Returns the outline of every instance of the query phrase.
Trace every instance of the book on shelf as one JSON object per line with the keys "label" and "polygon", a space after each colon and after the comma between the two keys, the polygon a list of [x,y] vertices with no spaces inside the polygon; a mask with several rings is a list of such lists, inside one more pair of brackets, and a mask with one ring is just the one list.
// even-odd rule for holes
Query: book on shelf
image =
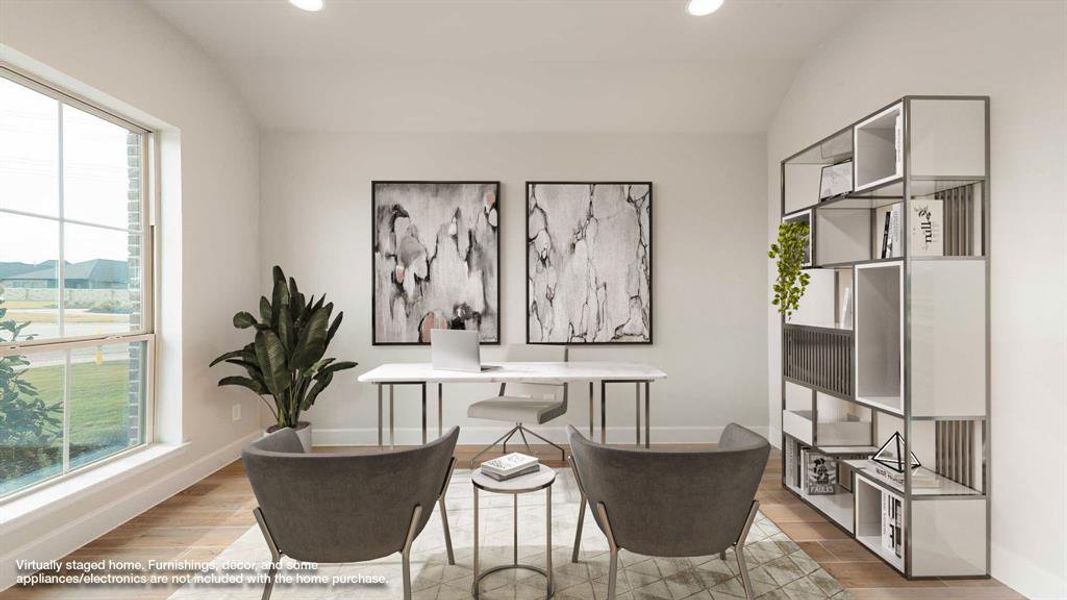
{"label": "book on shelf", "polygon": [[482,473],[497,480],[504,480],[537,471],[539,467],[538,458],[518,453],[511,453],[504,456],[483,462],[481,466]]}
{"label": "book on shelf", "polygon": [[882,510],[881,515],[881,544],[884,549],[891,551],[898,557],[902,557],[902,532],[903,514],[901,501],[886,492],[882,492],[881,497]]}
{"label": "book on shelf", "polygon": [[[911,480],[913,489],[928,489],[940,487],[935,473],[926,469],[920,468],[914,468],[912,472]],[[873,468],[867,470],[882,480],[903,487],[905,480],[905,475],[871,461]]]}
{"label": "book on shelf", "polygon": [[822,495],[835,494],[837,486],[837,461],[823,453],[810,450],[807,454],[806,471],[806,492],[813,495]]}

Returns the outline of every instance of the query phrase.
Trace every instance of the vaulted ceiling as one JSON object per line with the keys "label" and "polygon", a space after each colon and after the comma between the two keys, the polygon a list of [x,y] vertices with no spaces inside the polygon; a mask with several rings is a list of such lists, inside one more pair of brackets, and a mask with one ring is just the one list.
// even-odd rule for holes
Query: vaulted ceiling
{"label": "vaulted ceiling", "polygon": [[812,50],[865,7],[863,0],[728,0],[721,10],[707,17],[689,16],[682,0],[327,0],[325,9],[315,14],[298,10],[283,0],[146,0],[156,10],[215,57],[235,83],[264,129],[334,131],[519,131],[532,132],[589,131],[707,132],[764,130],[800,64]]}

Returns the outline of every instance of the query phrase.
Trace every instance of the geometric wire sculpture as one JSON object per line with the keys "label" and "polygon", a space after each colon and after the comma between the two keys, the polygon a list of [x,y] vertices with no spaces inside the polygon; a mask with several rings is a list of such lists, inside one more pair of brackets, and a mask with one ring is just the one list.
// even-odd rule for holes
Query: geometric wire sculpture
{"label": "geometric wire sculpture", "polygon": [[[904,453],[904,444],[899,432],[895,432],[881,447],[873,458],[873,460],[899,473],[904,473],[903,455]],[[911,453],[911,468],[915,469],[921,466],[919,461],[913,452]]]}

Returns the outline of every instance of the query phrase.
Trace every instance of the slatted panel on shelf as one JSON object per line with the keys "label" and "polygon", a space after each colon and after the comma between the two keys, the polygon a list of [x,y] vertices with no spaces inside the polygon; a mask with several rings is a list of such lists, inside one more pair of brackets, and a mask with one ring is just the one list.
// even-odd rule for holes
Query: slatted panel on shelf
{"label": "slatted panel on shelf", "polygon": [[800,325],[786,324],[784,329],[785,337],[785,377],[801,384],[832,394],[845,397],[852,397],[852,331],[848,330]]}
{"label": "slatted panel on shelf", "polygon": [[936,461],[935,470],[938,474],[968,487],[975,488],[974,466],[975,462],[975,422],[968,420],[938,420],[935,424],[935,437]]}
{"label": "slatted panel on shelf", "polygon": [[975,211],[980,211],[982,207],[976,206],[975,185],[965,185],[937,192],[934,197],[943,202],[944,256],[968,256],[976,254],[974,225],[975,217]]}

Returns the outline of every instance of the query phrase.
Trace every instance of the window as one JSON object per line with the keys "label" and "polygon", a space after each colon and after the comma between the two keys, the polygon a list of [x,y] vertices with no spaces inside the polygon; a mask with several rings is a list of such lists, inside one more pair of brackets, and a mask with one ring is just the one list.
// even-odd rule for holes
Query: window
{"label": "window", "polygon": [[126,451],[149,441],[153,333],[151,285],[152,243],[148,217],[146,160],[150,131],[0,66],[0,499]]}

